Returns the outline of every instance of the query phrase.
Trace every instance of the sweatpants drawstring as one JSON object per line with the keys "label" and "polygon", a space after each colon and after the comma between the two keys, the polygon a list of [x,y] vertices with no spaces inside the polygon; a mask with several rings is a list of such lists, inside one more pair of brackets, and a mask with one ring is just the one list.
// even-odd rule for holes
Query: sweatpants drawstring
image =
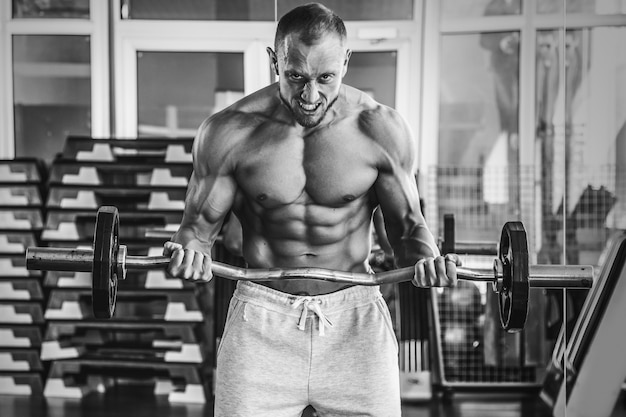
{"label": "sweatpants drawstring", "polygon": [[295,309],[302,306],[302,312],[298,324],[298,328],[304,332],[309,309],[318,317],[319,323],[319,336],[325,336],[325,327],[332,327],[333,325],[323,312],[320,306],[323,301],[313,298],[315,297],[298,297],[293,303],[291,307]]}

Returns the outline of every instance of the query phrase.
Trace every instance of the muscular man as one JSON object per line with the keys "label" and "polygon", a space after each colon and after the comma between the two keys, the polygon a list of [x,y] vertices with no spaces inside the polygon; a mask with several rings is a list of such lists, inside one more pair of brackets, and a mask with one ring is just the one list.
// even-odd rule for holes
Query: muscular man
{"label": "muscular man", "polygon": [[[309,4],[295,8],[279,20],[274,49],[267,52],[280,81],[248,96],[206,120],[200,127],[194,143],[194,170],[189,185],[182,224],[163,251],[170,257],[169,274],[198,282],[212,279],[210,253],[225,217],[231,210],[242,224],[242,253],[250,268],[318,267],[363,273],[371,271],[367,261],[370,250],[372,214],[378,206],[383,212],[387,234],[399,266],[415,265],[414,285],[427,287],[455,285],[457,256],[441,257],[422,214],[415,179],[416,147],[408,128],[396,111],[380,104],[356,89],[342,84],[351,53],[346,47],[346,32],[342,19],[320,4]],[[297,417],[308,404],[314,407],[320,416],[400,416],[400,406],[397,344],[388,309],[377,287],[348,285],[309,279],[253,283],[240,281],[232,298],[222,338],[217,353],[215,416],[242,416]]]}

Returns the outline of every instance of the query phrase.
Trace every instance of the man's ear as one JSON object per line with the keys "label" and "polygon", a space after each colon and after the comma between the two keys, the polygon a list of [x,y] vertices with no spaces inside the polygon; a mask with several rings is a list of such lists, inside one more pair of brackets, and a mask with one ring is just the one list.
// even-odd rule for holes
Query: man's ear
{"label": "man's ear", "polygon": [[269,47],[267,47],[266,50],[268,54],[270,60],[270,64],[276,75],[279,75],[278,67],[278,63],[276,53]]}
{"label": "man's ear", "polygon": [[347,73],[348,64],[351,56],[352,52],[350,49],[347,49],[345,58],[343,66],[342,77]]}

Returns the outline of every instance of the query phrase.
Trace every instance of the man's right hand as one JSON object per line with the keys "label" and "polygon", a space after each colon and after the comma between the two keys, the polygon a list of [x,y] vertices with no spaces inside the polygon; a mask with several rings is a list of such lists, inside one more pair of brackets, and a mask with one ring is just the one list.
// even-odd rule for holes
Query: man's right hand
{"label": "man's right hand", "polygon": [[166,269],[167,273],[174,277],[197,282],[209,282],[213,277],[211,268],[212,260],[210,254],[194,250],[189,248],[185,249],[181,244],[169,241],[164,244],[163,255],[170,257],[170,263]]}

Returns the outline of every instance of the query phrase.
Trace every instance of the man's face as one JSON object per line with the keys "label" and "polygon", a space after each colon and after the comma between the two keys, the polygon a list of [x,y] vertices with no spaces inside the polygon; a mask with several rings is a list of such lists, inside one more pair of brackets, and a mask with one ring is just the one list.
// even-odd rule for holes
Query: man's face
{"label": "man's face", "polygon": [[274,55],[279,77],[279,87],[281,98],[291,111],[296,121],[304,127],[313,127],[319,124],[329,108],[337,98],[343,77],[346,73],[350,52],[343,46],[339,37],[332,35],[324,36],[312,45],[306,45],[299,40],[297,35],[289,35],[274,54],[270,52],[270,56]]}

